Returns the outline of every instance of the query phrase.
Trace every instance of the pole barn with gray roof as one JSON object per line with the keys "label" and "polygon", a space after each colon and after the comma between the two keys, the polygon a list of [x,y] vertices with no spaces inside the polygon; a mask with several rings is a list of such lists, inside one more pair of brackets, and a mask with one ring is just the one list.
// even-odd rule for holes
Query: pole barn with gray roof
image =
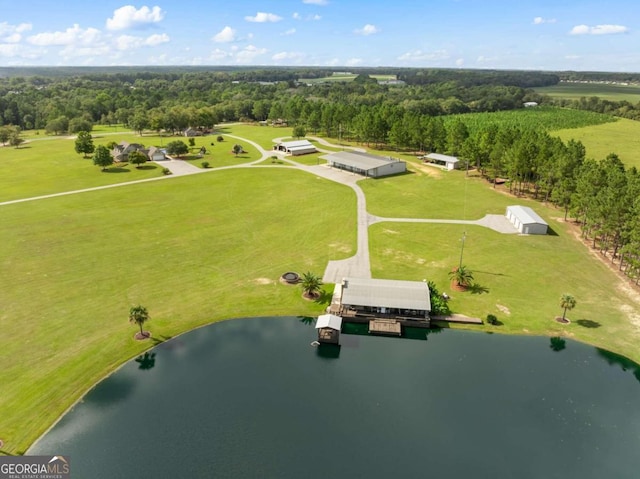
{"label": "pole barn with gray roof", "polygon": [[383,157],[360,152],[341,151],[320,157],[327,160],[330,166],[360,174],[364,176],[376,178],[406,172],[406,162],[388,157]]}

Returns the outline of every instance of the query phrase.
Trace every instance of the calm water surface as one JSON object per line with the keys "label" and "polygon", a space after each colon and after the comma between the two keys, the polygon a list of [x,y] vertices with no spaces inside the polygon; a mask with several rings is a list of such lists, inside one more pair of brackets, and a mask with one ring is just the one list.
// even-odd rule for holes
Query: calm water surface
{"label": "calm water surface", "polygon": [[316,335],[312,325],[295,318],[255,318],[218,323],[189,333],[159,346],[152,353],[131,362],[97,386],[28,453],[71,455],[74,478],[414,478],[640,478],[640,367],[621,358],[575,342],[446,330],[422,340],[342,335],[342,349],[328,351],[310,346]]}

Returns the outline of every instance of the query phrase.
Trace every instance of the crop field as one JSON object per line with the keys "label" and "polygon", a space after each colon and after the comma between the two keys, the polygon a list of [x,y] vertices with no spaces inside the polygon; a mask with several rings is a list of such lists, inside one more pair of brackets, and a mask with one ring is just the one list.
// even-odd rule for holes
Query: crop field
{"label": "crop field", "polygon": [[578,128],[586,126],[615,122],[617,118],[588,111],[551,107],[538,107],[496,112],[482,113],[473,113],[457,115],[452,115],[444,117],[445,124],[460,119],[466,124],[470,132],[474,132],[491,124],[506,125],[521,128],[541,128],[548,131],[552,130]]}
{"label": "crop field", "polygon": [[617,101],[627,101],[635,104],[640,101],[640,86],[636,85],[628,85],[630,86],[595,83],[561,83],[553,86],[533,88],[536,92],[558,98],[574,99],[578,99],[582,97],[591,97],[596,96],[606,100]]}

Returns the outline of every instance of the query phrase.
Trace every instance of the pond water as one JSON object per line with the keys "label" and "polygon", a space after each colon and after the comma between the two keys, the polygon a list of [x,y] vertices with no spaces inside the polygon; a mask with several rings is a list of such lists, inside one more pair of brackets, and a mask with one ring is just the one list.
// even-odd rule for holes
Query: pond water
{"label": "pond water", "polygon": [[424,330],[411,331],[413,339],[385,338],[343,333],[341,349],[310,346],[316,335],[311,318],[256,318],[221,322],[189,333],[162,344],[101,382],[31,449],[28,453],[70,455],[73,477],[110,478],[343,478],[435,477],[458,478],[638,478],[640,473],[640,367],[624,358],[576,342],[536,337],[517,337],[445,330],[425,336]]}

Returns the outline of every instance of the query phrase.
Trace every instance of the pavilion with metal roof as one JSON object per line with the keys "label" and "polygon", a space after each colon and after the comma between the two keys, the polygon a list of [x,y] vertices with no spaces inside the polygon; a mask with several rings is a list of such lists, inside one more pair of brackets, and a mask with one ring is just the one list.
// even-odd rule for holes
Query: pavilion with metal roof
{"label": "pavilion with metal roof", "polygon": [[371,313],[377,316],[384,315],[406,319],[427,320],[431,310],[430,291],[426,281],[408,281],[349,277],[342,280],[341,308],[344,312],[365,313]]}

